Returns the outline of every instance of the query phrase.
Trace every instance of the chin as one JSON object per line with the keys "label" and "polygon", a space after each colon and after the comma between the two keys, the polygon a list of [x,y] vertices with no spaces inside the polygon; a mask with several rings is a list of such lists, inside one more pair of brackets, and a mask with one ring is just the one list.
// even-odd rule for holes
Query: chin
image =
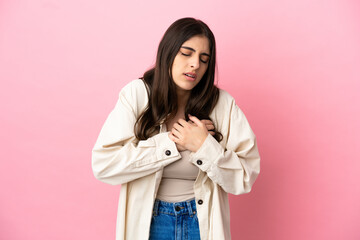
{"label": "chin", "polygon": [[194,88],[192,87],[180,87],[181,90],[188,91],[190,91]]}
{"label": "chin", "polygon": [[179,90],[187,91],[191,91],[199,82],[200,81],[191,81],[180,79],[175,81],[174,80],[175,84]]}
{"label": "chin", "polygon": [[197,85],[191,85],[191,86],[188,84],[184,84],[180,85],[177,85],[177,88],[180,90],[186,91],[190,91]]}

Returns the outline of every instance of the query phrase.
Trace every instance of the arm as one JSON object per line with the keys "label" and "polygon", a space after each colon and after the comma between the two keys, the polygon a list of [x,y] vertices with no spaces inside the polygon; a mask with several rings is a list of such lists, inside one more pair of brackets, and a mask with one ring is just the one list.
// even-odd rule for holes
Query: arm
{"label": "arm", "polygon": [[92,168],[95,177],[103,182],[114,185],[125,183],[133,180],[153,173],[167,165],[181,158],[181,156],[177,150],[175,143],[170,140],[167,132],[158,134],[143,141],[137,142],[133,131],[136,120],[136,104],[142,101],[146,93],[139,94],[134,83],[130,83],[122,89],[115,107],[106,120],[101,130],[92,152]]}
{"label": "arm", "polygon": [[223,140],[226,144],[225,148],[218,143],[209,133],[201,146],[197,151],[190,154],[190,161],[199,167],[202,171],[206,172],[209,178],[214,182],[223,188],[224,191],[235,195],[249,192],[260,171],[260,159],[257,147],[255,135],[253,133],[245,116],[236,104],[234,100],[232,100],[228,126],[228,138]]}

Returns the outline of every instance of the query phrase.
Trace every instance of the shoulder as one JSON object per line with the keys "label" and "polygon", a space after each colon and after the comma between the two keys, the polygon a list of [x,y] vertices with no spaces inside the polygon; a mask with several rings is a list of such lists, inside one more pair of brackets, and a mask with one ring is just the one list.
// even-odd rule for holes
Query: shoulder
{"label": "shoulder", "polygon": [[215,114],[225,116],[229,115],[229,116],[234,114],[236,113],[242,115],[243,115],[243,113],[239,106],[238,106],[234,97],[229,93],[225,90],[221,89],[219,89],[219,96],[218,101],[214,109]]}
{"label": "shoulder", "polygon": [[219,88],[219,94],[218,103],[217,101],[216,107],[220,108],[229,107],[235,103],[235,100],[233,96],[225,90]]}
{"label": "shoulder", "polygon": [[133,80],[128,83],[121,89],[120,94],[122,94],[126,96],[129,95],[135,96],[137,95],[141,96],[142,94],[146,94],[147,96],[147,92],[145,84],[142,79],[136,79],[134,80]]}
{"label": "shoulder", "polygon": [[120,91],[119,96],[120,101],[124,102],[129,105],[130,105],[132,109],[136,112],[141,112],[146,106],[148,102],[148,97],[147,88],[143,80],[139,79],[135,79],[126,84]]}

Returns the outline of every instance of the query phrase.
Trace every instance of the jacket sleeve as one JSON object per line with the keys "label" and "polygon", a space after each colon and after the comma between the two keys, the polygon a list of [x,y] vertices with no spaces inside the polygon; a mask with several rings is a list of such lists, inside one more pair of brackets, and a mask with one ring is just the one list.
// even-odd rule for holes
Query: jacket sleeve
{"label": "jacket sleeve", "polygon": [[260,171],[260,157],[258,151],[255,135],[251,129],[245,116],[233,99],[231,102],[231,109],[229,115],[229,119],[227,128],[228,130],[227,139],[222,139],[227,143],[225,148],[213,137],[209,134],[201,147],[197,151],[190,154],[190,161],[199,167],[202,171],[206,172],[209,178],[215,183],[222,187],[225,192],[237,195],[249,192]]}
{"label": "jacket sleeve", "polygon": [[168,132],[161,133],[142,141],[137,141],[134,134],[134,126],[137,116],[137,106],[138,102],[143,102],[145,92],[140,92],[141,94],[137,91],[134,83],[130,83],[120,91],[118,100],[115,107],[109,115],[104,124],[101,130],[92,152],[92,169],[95,177],[103,182],[114,185],[125,183],[133,180],[153,173],[167,165],[181,158],[174,142],[169,139]]}

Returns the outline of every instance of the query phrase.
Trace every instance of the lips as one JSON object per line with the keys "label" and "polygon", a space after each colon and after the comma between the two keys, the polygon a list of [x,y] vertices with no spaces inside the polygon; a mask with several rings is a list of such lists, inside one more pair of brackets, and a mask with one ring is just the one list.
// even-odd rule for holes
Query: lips
{"label": "lips", "polygon": [[186,72],[188,73],[184,73],[186,79],[192,81],[194,81],[196,79],[197,75],[196,74],[191,72]]}

